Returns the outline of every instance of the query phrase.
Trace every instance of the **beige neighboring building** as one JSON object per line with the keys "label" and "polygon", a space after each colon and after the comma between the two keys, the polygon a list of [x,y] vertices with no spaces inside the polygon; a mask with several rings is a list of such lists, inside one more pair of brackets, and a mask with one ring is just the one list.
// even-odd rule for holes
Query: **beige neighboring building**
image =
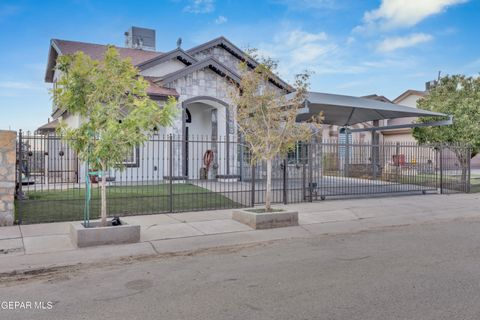
{"label": "beige neighboring building", "polygon": [[[383,131],[382,134],[384,143],[409,142],[415,143],[416,141],[412,135],[412,128],[403,128],[401,129]],[[422,98],[427,94],[426,91],[411,90],[407,90],[399,96],[393,100],[393,103],[410,107],[417,108],[417,104],[418,100]],[[412,124],[417,118],[398,118],[394,119],[385,120],[384,125],[392,126],[393,125]]]}

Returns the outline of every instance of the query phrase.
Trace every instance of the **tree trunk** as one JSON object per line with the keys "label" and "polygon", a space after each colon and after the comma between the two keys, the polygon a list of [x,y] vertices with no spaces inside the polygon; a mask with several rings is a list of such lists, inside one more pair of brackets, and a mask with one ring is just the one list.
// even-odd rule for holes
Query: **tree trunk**
{"label": "tree trunk", "polygon": [[454,152],[455,154],[460,163],[461,169],[461,185],[462,191],[467,192],[469,188],[468,187],[469,181],[467,181],[468,169],[470,158],[470,154],[466,151],[462,149],[456,149],[455,147]]}
{"label": "tree trunk", "polygon": [[270,159],[266,160],[267,168],[267,179],[266,186],[265,201],[265,205],[266,211],[270,211],[271,209],[271,186],[272,166],[272,161],[273,160]]}
{"label": "tree trunk", "polygon": [[104,165],[102,165],[101,178],[101,225],[105,227],[107,224],[107,213],[106,192],[106,169]]}

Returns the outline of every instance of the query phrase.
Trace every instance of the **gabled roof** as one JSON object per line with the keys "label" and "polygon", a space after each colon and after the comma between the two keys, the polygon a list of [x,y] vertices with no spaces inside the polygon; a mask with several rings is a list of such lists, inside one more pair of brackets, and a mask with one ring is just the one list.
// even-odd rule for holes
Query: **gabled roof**
{"label": "gabled roof", "polygon": [[214,47],[219,46],[223,48],[230,53],[239,59],[244,62],[246,58],[248,63],[252,68],[258,65],[258,64],[255,60],[245,54],[245,52],[236,46],[230,41],[223,36],[218,37],[212,40],[187,50],[189,54],[193,55],[197,53]]}
{"label": "gabled roof", "polygon": [[190,65],[198,61],[194,57],[184,51],[180,48],[176,49],[158,56],[143,62],[137,65],[137,66],[141,71],[162,63],[176,58],[187,65]]}
{"label": "gabled roof", "polygon": [[[250,67],[254,67],[259,64],[244,52],[223,36],[215,39],[198,46],[185,51],[180,48],[165,53],[129,48],[119,47],[115,46],[121,58],[130,58],[133,65],[137,66],[141,71],[163,62],[176,58],[189,66],[196,64],[198,61],[193,55],[201,51],[218,46],[221,47],[241,61],[246,61]],[[45,82],[53,82],[54,70],[56,60],[59,55],[73,54],[76,52],[81,51],[88,55],[93,59],[97,60],[101,60],[108,46],[106,45],[56,39],[52,39],[49,53],[46,73],[45,78]],[[209,61],[213,63],[211,68],[215,69],[214,65],[220,63],[218,67],[221,73],[228,75],[234,80],[239,76],[233,70],[214,59],[214,62],[207,58],[204,62]],[[289,92],[294,90],[291,86],[276,75],[272,74],[270,80],[276,86]]]}
{"label": "gabled roof", "polygon": [[[55,62],[58,55],[62,55],[73,54],[79,51],[81,51],[88,55],[93,59],[98,60],[102,59],[107,48],[107,45],[103,45],[83,42],[52,39],[49,54],[45,79],[46,82],[52,82],[53,80]],[[161,52],[148,51],[144,50],[120,47],[115,47],[122,58],[130,58],[133,65],[137,65],[162,55]]]}
{"label": "gabled roof", "polygon": [[389,103],[393,103],[392,101],[384,96],[381,96],[376,94],[372,94],[370,95],[362,96],[362,98],[372,99],[375,100]]}
{"label": "gabled roof", "polygon": [[[191,55],[195,55],[197,53],[217,46],[221,47],[241,61],[246,61],[248,65],[252,68],[256,67],[259,63],[249,56],[243,51],[226,38],[223,35],[217,38],[192,48],[186,51],[188,53]],[[292,92],[293,88],[287,83],[274,74],[272,73],[271,82],[279,87],[288,91],[288,92]]]}
{"label": "gabled roof", "polygon": [[[79,51],[81,51],[88,55],[93,59],[97,60],[102,59],[108,45],[103,45],[72,41],[53,39],[51,42],[48,65],[45,80],[47,82],[53,82],[53,70],[56,59],[59,55],[73,54]],[[119,53],[120,57],[125,58],[130,58],[133,65],[138,65],[166,55],[159,52],[148,51],[144,50],[119,47],[115,47]],[[178,97],[178,93],[173,89],[165,88],[161,87],[154,83],[153,78],[149,77],[144,77],[149,83],[149,87],[147,88],[147,92],[150,96],[159,97],[164,97],[173,96]]]}
{"label": "gabled roof", "polygon": [[50,121],[43,125],[39,127],[38,127],[36,131],[39,133],[43,133],[54,132],[58,126],[59,124],[59,122],[58,117],[57,119]]}
{"label": "gabled roof", "polygon": [[225,76],[238,83],[240,82],[240,76],[236,73],[214,58],[212,57],[206,59],[179,70],[166,75],[158,79],[155,83],[163,85],[174,81],[178,79],[194,72],[208,67],[209,68],[221,76]]}
{"label": "gabled roof", "polygon": [[422,97],[426,96],[427,94],[428,93],[424,91],[412,90],[409,89],[404,92],[392,101],[395,103],[396,103],[403,100],[407,97],[411,95],[418,95]]}
{"label": "gabled roof", "polygon": [[149,86],[146,91],[149,96],[156,97],[168,97],[170,96],[177,97],[179,96],[178,92],[174,89],[167,88],[159,86],[154,82],[158,79],[157,78],[144,76],[143,77],[149,84]]}

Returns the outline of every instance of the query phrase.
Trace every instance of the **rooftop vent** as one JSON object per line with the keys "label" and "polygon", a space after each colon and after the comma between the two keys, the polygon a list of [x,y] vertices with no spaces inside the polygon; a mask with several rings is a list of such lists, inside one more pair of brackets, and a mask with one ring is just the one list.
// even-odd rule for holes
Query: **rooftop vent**
{"label": "rooftop vent", "polygon": [[125,47],[130,48],[146,50],[151,51],[156,51],[155,34],[155,30],[151,29],[144,28],[132,26],[125,34]]}
{"label": "rooftop vent", "polygon": [[437,80],[432,80],[425,83],[425,85],[426,91],[430,91],[432,89],[437,86],[438,82]]}

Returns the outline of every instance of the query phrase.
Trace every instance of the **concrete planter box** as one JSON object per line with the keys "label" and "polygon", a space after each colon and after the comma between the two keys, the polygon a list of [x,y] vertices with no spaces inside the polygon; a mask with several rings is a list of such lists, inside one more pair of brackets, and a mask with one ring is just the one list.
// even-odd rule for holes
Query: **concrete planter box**
{"label": "concrete planter box", "polygon": [[274,212],[261,212],[261,213],[249,211],[250,209],[244,209],[242,210],[236,210],[233,212],[232,219],[247,225],[255,229],[269,229],[274,228],[294,226],[298,226],[298,212],[285,210]]}
{"label": "concrete planter box", "polygon": [[140,242],[140,225],[131,225],[127,224],[123,221],[121,221],[122,225],[116,226],[112,226],[109,220],[109,225],[105,227],[101,227],[99,222],[90,222],[91,227],[87,228],[84,227],[83,222],[75,222],[70,224],[70,235],[73,242],[75,244],[79,247],[87,247],[91,246],[115,244],[132,243]]}

